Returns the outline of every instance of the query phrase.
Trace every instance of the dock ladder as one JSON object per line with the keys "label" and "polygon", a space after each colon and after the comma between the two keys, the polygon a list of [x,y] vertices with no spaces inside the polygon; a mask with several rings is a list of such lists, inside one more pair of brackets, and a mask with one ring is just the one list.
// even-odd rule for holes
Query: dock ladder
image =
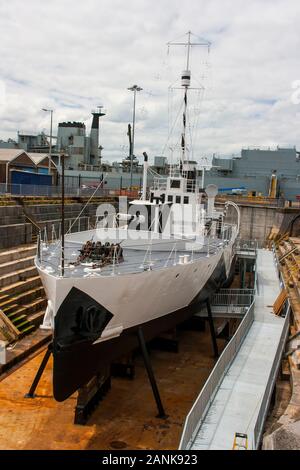
{"label": "dock ladder", "polygon": [[244,433],[235,432],[234,440],[232,450],[248,450],[248,435]]}

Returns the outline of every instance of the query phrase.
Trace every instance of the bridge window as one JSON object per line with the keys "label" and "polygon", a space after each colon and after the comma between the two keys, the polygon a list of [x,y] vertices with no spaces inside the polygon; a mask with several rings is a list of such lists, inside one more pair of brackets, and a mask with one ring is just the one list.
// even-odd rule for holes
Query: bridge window
{"label": "bridge window", "polygon": [[179,204],[180,204],[181,200],[181,196],[176,196],[176,203]]}
{"label": "bridge window", "polygon": [[189,197],[188,196],[184,196],[184,200],[183,203],[185,204],[189,204]]}
{"label": "bridge window", "polygon": [[182,181],[173,179],[172,181],[171,179],[170,186],[172,188],[180,188],[180,184],[181,182]]}
{"label": "bridge window", "polygon": [[171,202],[172,204],[173,200],[173,196],[172,195],[168,195],[168,202]]}

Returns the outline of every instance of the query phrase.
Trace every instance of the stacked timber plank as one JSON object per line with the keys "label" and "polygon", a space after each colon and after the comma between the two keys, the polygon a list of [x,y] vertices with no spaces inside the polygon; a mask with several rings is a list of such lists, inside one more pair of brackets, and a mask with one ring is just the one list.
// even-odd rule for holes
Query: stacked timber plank
{"label": "stacked timber plank", "polygon": [[[277,242],[276,247],[277,257],[280,263],[280,269],[285,282],[285,287],[282,291],[276,306],[279,307],[280,303],[284,297],[284,291],[288,296],[292,309],[292,322],[290,330],[290,335],[287,341],[286,350],[282,364],[281,375],[281,379],[290,382],[291,388],[283,387],[283,382],[278,390],[276,399],[275,412],[276,412],[277,400],[281,409],[280,417],[275,421],[264,436],[263,445],[263,449],[268,450],[286,450],[290,449],[295,450],[300,449],[300,371],[300,284],[300,238],[286,237]],[[286,396],[279,391],[286,390]]]}
{"label": "stacked timber plank", "polygon": [[288,287],[296,289],[300,298],[300,239],[296,238],[288,238],[281,241],[278,246],[278,256],[282,269],[282,271]]}
{"label": "stacked timber plank", "polygon": [[[280,267],[285,283],[285,289],[282,293],[282,299],[284,296],[284,291],[288,295],[291,305],[293,313],[293,324],[291,327],[291,336],[297,336],[300,331],[300,238],[296,237],[286,237],[277,244],[277,255],[280,263]],[[289,344],[291,349],[288,355],[288,359],[291,367],[298,369],[300,369],[300,351],[295,340]],[[300,335],[299,337],[299,345],[300,343]]]}

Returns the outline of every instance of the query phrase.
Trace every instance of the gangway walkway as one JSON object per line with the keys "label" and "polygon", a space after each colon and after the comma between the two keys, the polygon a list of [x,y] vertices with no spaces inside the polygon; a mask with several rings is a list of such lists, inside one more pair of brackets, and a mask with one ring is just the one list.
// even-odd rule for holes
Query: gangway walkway
{"label": "gangway walkway", "polygon": [[254,301],[235,335],[224,351],[187,417],[180,444],[180,449],[232,449],[235,433],[242,433],[247,434],[249,442],[248,448],[257,448],[260,441],[267,410],[280,362],[280,358],[288,331],[288,314],[285,318],[276,316],[272,313],[272,306],[281,289],[273,251],[259,249],[257,253],[257,289]]}

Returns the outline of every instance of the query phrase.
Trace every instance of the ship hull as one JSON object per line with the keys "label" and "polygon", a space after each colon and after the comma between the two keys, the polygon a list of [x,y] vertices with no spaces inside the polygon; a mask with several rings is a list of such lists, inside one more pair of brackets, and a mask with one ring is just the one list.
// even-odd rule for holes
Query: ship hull
{"label": "ship hull", "polygon": [[[151,287],[151,280],[146,281],[141,280],[142,285],[146,285],[148,296],[142,296],[142,301],[139,305],[140,310],[131,303],[131,319],[126,316],[127,309],[126,298],[121,303],[121,313],[117,311],[107,304],[103,305],[103,295],[91,297],[86,293],[87,289],[83,292],[78,285],[69,292],[69,300],[61,302],[55,317],[55,324],[53,344],[53,390],[54,398],[58,401],[63,401],[86,383],[106,366],[134,349],[138,346],[137,329],[142,328],[146,341],[150,340],[161,333],[170,329],[189,318],[199,310],[199,305],[207,299],[227,281],[231,274],[233,264],[232,245],[231,244],[221,252],[209,258],[204,258],[200,264],[196,262],[186,266],[170,268],[163,273],[164,279],[164,285],[170,287],[164,292],[158,292],[158,305],[154,294],[158,289],[160,282],[156,275],[155,285]],[[66,331],[65,325],[69,328],[74,322],[74,304],[78,305],[81,294],[83,299],[87,296],[87,305],[96,297],[98,306],[102,312],[104,320],[102,331],[103,340],[95,340],[96,336],[92,334],[85,338],[70,335],[70,331]],[[107,338],[107,332],[119,330],[120,326],[120,313],[123,319],[122,329],[115,337]],[[181,280],[174,289],[174,279],[179,269]],[[201,272],[197,278],[198,269]],[[156,309],[160,304],[160,311]],[[149,316],[149,307],[152,312]],[[122,303],[124,308],[122,316]],[[179,308],[173,307],[177,304]]]}

